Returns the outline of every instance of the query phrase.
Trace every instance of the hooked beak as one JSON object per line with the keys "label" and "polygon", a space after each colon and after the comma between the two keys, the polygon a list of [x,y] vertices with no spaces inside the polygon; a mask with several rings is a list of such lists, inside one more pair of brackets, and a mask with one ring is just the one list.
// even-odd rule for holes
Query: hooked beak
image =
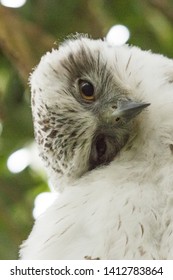
{"label": "hooked beak", "polygon": [[143,111],[144,109],[150,105],[150,103],[137,102],[130,100],[123,100],[115,103],[113,102],[109,103],[108,107],[103,111],[101,113],[101,119],[108,124],[110,124],[114,127],[115,123],[121,123],[121,120],[123,123],[127,123],[130,121]]}
{"label": "hooked beak", "polygon": [[140,113],[141,113],[143,109],[144,109],[150,105],[150,103],[136,102],[129,100],[127,101],[119,101],[117,105],[118,105],[117,109],[112,113],[112,117],[119,118],[124,118],[127,122],[131,120],[131,119],[135,117]]}

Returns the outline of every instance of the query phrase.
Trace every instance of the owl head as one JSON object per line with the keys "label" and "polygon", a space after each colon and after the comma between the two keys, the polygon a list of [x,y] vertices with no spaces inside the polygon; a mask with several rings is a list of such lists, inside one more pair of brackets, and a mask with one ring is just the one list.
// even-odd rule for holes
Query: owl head
{"label": "owl head", "polygon": [[58,50],[53,50],[43,57],[31,76],[30,81],[32,96],[32,108],[35,134],[35,138],[39,148],[40,155],[43,160],[49,175],[53,182],[55,188],[74,181],[86,173],[103,165],[107,165],[120,154],[122,149],[136,132],[138,116],[149,104],[143,101],[139,93],[140,82],[134,74],[138,72],[140,65],[132,63],[134,49],[127,46],[119,47],[111,46],[106,41],[89,39],[85,36],[79,36],[67,40],[61,45]]}

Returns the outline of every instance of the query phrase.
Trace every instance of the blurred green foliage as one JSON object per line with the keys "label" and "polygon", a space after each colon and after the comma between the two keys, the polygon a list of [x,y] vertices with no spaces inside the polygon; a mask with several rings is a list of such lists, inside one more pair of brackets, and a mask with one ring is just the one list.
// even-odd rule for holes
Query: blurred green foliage
{"label": "blurred green foliage", "polygon": [[[93,38],[104,37],[110,28],[116,24],[123,24],[127,26],[131,33],[129,43],[140,47],[143,49],[150,49],[154,52],[158,52],[171,57],[173,56],[173,1],[169,0],[162,1],[158,0],[57,0],[28,0],[24,6],[18,9],[11,9],[0,6],[0,238],[0,259],[14,259],[18,258],[18,247],[22,240],[26,239],[31,229],[33,223],[32,212],[34,200],[38,193],[48,190],[47,182],[41,174],[28,167],[23,172],[16,174],[12,174],[7,168],[7,160],[11,153],[25,146],[33,141],[33,131],[30,104],[30,95],[27,81],[29,73],[38,62],[42,54],[54,47],[58,47],[58,42],[63,40],[69,34],[78,32],[90,34]],[[57,45],[53,44],[57,41]]]}

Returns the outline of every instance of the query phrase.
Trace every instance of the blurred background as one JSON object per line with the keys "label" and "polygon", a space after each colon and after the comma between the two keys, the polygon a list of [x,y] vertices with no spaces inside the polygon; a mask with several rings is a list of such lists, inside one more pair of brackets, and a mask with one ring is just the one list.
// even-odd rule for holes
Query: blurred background
{"label": "blurred background", "polygon": [[34,219],[45,209],[52,198],[49,189],[46,176],[38,158],[34,141],[30,102],[30,94],[28,84],[29,74],[37,64],[44,53],[52,48],[58,48],[58,43],[71,33],[88,33],[94,38],[105,37],[117,45],[128,43],[142,48],[173,57],[173,0],[62,0],[0,0],[0,259],[18,259],[18,247],[22,240],[26,239],[31,229]]}

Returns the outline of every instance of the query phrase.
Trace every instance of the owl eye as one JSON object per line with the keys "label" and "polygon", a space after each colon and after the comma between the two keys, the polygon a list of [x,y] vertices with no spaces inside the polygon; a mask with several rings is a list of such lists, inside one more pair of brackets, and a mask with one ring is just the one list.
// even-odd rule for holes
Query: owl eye
{"label": "owl eye", "polygon": [[93,101],[95,100],[94,87],[90,82],[83,80],[79,80],[79,90],[82,97],[85,101]]}

